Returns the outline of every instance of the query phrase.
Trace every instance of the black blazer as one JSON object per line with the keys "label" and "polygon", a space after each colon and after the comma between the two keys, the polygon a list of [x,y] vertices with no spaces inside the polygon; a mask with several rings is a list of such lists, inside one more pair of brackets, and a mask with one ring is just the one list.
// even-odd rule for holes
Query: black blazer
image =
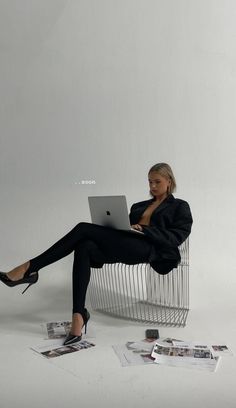
{"label": "black blazer", "polygon": [[[165,274],[169,272],[178,265],[181,259],[178,247],[183,243],[190,234],[193,221],[191,211],[189,205],[186,201],[176,198],[172,195],[169,195],[152,213],[149,226],[143,225],[143,232],[152,245],[150,255],[148,260],[154,270],[161,274]],[[132,205],[129,216],[131,225],[138,224],[141,217],[146,208],[156,199],[152,198]]]}

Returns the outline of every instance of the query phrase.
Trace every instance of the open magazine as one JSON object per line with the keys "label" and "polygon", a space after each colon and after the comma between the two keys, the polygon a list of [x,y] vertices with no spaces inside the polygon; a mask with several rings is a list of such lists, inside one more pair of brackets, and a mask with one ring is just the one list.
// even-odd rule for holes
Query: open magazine
{"label": "open magazine", "polygon": [[72,345],[68,346],[64,346],[61,342],[55,341],[54,342],[50,341],[47,343],[41,344],[30,348],[39,353],[43,356],[47,358],[53,358],[61,356],[65,354],[68,354],[89,348],[95,346],[95,344],[85,340],[81,340],[81,341]]}
{"label": "open magazine", "polygon": [[146,339],[140,341],[136,342],[134,341],[130,341],[123,345],[116,345],[112,346],[120,361],[123,367],[124,366],[142,365],[149,364],[153,364],[155,359],[151,355],[153,348],[155,344],[155,340],[150,342]]}
{"label": "open magazine", "polygon": [[148,364],[166,365],[178,367],[193,368],[208,371],[216,371],[218,367],[221,357],[225,355],[233,355],[232,351],[225,345],[220,344],[209,345],[202,342],[187,342],[180,340],[169,338],[163,338],[151,342],[146,339],[136,342],[128,342],[124,345],[115,345],[113,348],[123,366],[141,365]]}
{"label": "open magazine", "polygon": [[42,326],[47,335],[48,339],[58,339],[63,338],[68,335],[71,329],[71,322],[69,321],[58,321],[54,322],[49,322],[43,325]]}
{"label": "open magazine", "polygon": [[89,341],[87,335],[83,335],[82,340],[72,345],[66,346],[63,345],[65,338],[70,331],[71,327],[71,321],[59,321],[55,322],[49,322],[42,325],[46,338],[44,342],[30,348],[43,356],[47,358],[53,358],[87,349],[96,346],[93,342]]}
{"label": "open magazine", "polygon": [[204,344],[184,343],[183,345],[181,341],[176,342],[174,341],[171,345],[164,342],[158,341],[155,345],[151,354],[154,359],[154,363],[168,365],[179,367],[194,368],[211,371],[216,371],[218,365],[220,360],[220,356],[215,356],[212,347]]}

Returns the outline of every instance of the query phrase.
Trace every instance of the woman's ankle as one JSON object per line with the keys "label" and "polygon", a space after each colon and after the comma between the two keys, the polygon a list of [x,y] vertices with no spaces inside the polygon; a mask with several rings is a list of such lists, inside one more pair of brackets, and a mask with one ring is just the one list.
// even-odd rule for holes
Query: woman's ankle
{"label": "woman's ankle", "polygon": [[75,312],[74,314],[73,312],[72,321],[71,332],[73,335],[80,336],[82,331],[82,328],[84,323],[82,315],[79,313]]}

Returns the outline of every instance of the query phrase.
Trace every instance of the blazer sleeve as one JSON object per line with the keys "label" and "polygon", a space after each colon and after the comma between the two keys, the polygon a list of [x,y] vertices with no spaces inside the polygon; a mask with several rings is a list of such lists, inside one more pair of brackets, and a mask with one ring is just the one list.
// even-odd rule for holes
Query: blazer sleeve
{"label": "blazer sleeve", "polygon": [[142,226],[144,234],[150,238],[154,243],[160,247],[173,247],[180,246],[186,239],[190,234],[193,221],[191,211],[188,203],[182,200],[176,209],[172,220],[167,222],[166,225],[158,225],[157,223],[153,223],[149,226],[143,225]]}

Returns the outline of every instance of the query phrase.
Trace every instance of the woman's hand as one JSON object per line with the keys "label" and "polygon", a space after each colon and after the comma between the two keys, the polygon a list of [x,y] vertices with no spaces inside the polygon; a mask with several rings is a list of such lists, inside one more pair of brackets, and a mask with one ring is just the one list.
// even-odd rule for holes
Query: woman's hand
{"label": "woman's hand", "polygon": [[138,224],[133,224],[135,225],[131,225],[131,229],[132,228],[139,231],[143,231],[142,226]]}

